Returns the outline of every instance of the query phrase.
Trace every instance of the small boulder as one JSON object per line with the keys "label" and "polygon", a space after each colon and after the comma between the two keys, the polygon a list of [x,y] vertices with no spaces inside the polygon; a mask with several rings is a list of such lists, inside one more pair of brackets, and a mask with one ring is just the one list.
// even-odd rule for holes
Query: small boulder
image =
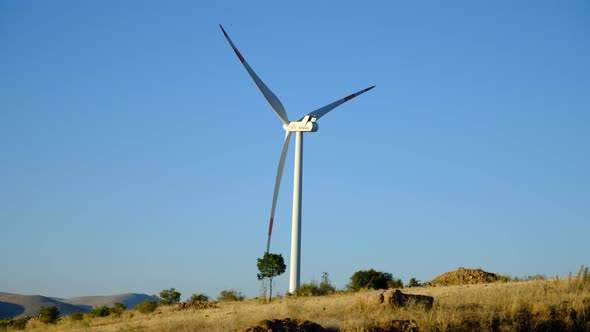
{"label": "small boulder", "polygon": [[387,295],[383,297],[388,299],[388,303],[393,307],[405,307],[409,305],[417,306],[422,307],[427,310],[430,310],[432,307],[434,302],[434,298],[430,296],[413,294],[403,294],[400,290],[390,290],[386,291]]}
{"label": "small boulder", "polygon": [[293,319],[289,318],[284,319],[264,320],[259,323],[255,326],[250,327],[240,330],[240,332],[323,332],[328,331],[320,325],[316,323],[310,321]]}
{"label": "small boulder", "polygon": [[364,294],[362,298],[363,302],[369,305],[379,305],[388,304],[394,308],[402,308],[411,305],[423,307],[424,309],[429,310],[432,308],[434,301],[433,297],[424,295],[408,294],[404,294],[398,289],[389,289],[387,290],[377,290]]}
{"label": "small boulder", "polygon": [[384,295],[383,297],[384,290],[376,290],[367,293],[363,295],[363,298],[364,302],[370,305],[379,305],[383,303],[384,303]]}
{"label": "small boulder", "polygon": [[393,320],[388,322],[376,324],[375,326],[371,326],[369,330],[375,332],[419,332],[418,326],[414,320]]}

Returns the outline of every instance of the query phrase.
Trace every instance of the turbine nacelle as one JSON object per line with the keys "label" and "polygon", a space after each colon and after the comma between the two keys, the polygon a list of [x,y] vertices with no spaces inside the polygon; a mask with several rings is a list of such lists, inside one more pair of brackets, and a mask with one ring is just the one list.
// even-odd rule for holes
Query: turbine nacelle
{"label": "turbine nacelle", "polygon": [[315,132],[319,129],[319,125],[315,122],[316,118],[309,115],[305,115],[301,121],[293,121],[288,124],[283,125],[284,129],[289,132]]}

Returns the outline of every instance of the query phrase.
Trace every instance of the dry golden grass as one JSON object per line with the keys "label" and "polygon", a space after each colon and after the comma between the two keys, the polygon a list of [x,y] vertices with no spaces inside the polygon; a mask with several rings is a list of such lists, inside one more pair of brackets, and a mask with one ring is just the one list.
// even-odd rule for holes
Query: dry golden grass
{"label": "dry golden grass", "polygon": [[587,279],[572,278],[563,280],[543,280],[459,286],[405,288],[403,292],[433,296],[436,300],[433,309],[427,312],[419,308],[393,309],[386,306],[371,306],[364,301],[363,293],[345,293],[319,297],[279,298],[270,303],[263,303],[259,300],[248,300],[240,302],[220,302],[219,308],[196,310],[191,309],[179,311],[172,307],[160,307],[152,314],[141,314],[137,312],[127,312],[119,317],[91,318],[87,317],[80,321],[74,321],[64,318],[55,325],[47,325],[30,320],[26,331],[232,331],[255,325],[262,320],[288,318],[310,320],[330,329],[346,331],[366,331],[372,326],[394,320],[414,320],[421,331],[475,331],[479,330],[516,331],[522,328],[526,330],[574,330],[590,331],[590,283]]}

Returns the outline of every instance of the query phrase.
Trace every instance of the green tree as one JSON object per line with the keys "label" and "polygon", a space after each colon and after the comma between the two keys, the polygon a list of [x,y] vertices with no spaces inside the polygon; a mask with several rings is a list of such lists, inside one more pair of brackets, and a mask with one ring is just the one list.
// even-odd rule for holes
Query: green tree
{"label": "green tree", "polygon": [[168,305],[176,304],[180,302],[181,293],[175,290],[175,288],[169,288],[171,289],[166,289],[161,291],[159,296],[161,304]]}
{"label": "green tree", "polygon": [[359,290],[364,288],[375,289],[400,288],[403,286],[401,279],[394,279],[392,274],[384,272],[377,271],[373,269],[368,270],[361,270],[354,273],[351,277],[351,281],[348,286],[349,289],[354,290]]}
{"label": "green tree", "polygon": [[207,302],[209,301],[209,297],[207,295],[203,294],[193,294],[188,300],[187,302],[190,303]]}
{"label": "green tree", "polygon": [[51,324],[52,324],[56,323],[58,318],[60,314],[58,310],[57,306],[42,306],[39,313],[39,320],[44,323]]}
{"label": "green tree", "polygon": [[[274,254],[266,252],[263,257],[257,259],[257,264],[259,272],[257,275],[258,280],[264,281],[266,279],[268,280],[269,290],[269,303],[272,298],[272,294],[273,280],[276,276],[280,275],[285,272],[286,266],[283,258],[281,254]],[[266,297],[266,287],[264,291]]]}

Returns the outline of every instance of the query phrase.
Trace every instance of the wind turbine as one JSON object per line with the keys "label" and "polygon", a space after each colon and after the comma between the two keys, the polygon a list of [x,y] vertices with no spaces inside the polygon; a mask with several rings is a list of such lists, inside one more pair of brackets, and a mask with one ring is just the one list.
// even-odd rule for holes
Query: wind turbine
{"label": "wind turbine", "polygon": [[302,168],[303,132],[316,132],[319,128],[316,121],[335,108],[361,94],[373,89],[375,85],[359,91],[309,113],[296,121],[289,121],[287,114],[282,104],[278,98],[264,83],[253,70],[236,47],[220,23],[220,28],[239,59],[262,93],[273,110],[278,116],[283,123],[283,127],[285,131],[285,136],[277,170],[274,189],[268,233],[267,246],[266,252],[269,252],[270,243],[277,201],[284,165],[285,160],[288,149],[291,133],[295,133],[294,183],[293,194],[292,228],[291,245],[290,270],[290,277],[289,292],[293,293],[299,288],[300,282],[301,218],[302,192]]}

